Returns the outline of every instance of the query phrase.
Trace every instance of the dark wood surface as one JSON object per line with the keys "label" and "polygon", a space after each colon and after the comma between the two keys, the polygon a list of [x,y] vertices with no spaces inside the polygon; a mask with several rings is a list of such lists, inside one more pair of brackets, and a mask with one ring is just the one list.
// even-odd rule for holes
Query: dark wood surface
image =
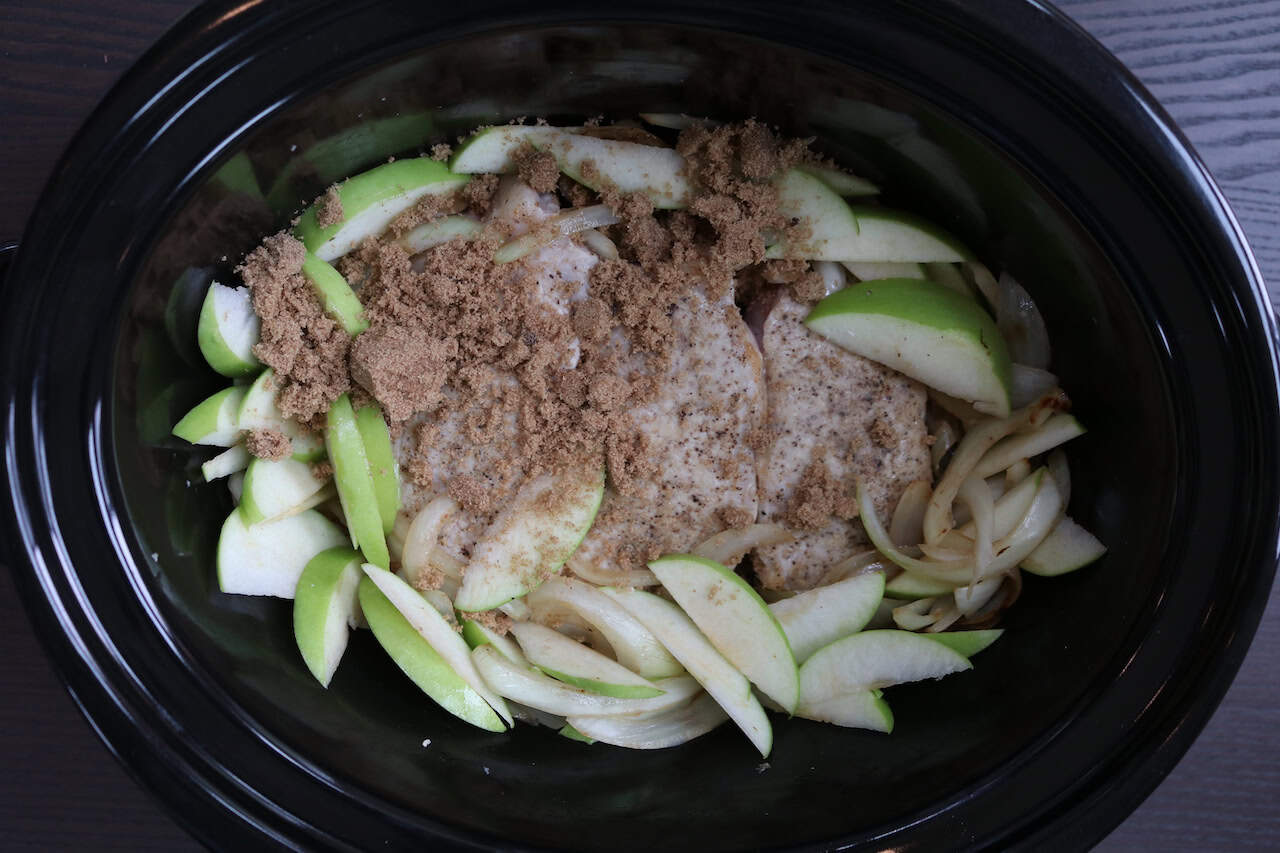
{"label": "dark wood surface", "polygon": [[[1177,119],[1217,177],[1249,236],[1275,300],[1280,296],[1280,0],[1065,0],[1061,5],[1132,68]],[[9,572],[0,570],[0,850],[183,850],[197,847],[128,777],[93,734],[54,675],[18,605]],[[0,3],[0,183],[8,200],[0,209],[0,240],[16,238],[63,146],[102,95],[129,64],[194,3],[184,0],[39,0],[27,3]],[[1217,713],[1183,761],[1146,802],[1100,846],[1104,851],[1280,849],[1280,629],[1280,587],[1276,588],[1245,665]]]}

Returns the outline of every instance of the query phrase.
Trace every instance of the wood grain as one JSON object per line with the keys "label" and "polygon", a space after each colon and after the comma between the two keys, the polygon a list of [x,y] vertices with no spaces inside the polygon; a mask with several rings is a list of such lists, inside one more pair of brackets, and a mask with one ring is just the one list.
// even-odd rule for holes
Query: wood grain
{"label": "wood grain", "polygon": [[[1280,0],[1219,0],[1195,3],[1159,0],[1063,0],[1062,7],[1120,57],[1158,97],[1184,129],[1221,184],[1250,239],[1275,301],[1280,301]],[[7,850],[194,850],[198,847],[137,788],[99,743],[53,675],[18,606],[8,572],[0,571],[0,778],[0,848]],[[0,240],[17,236],[65,143],[119,74],[194,3],[185,0],[61,0],[57,2],[0,3],[0,180],[9,200],[0,210]],[[1218,712],[1184,760],[1148,800],[1098,848],[1105,851],[1277,849],[1280,845],[1280,770],[1280,685],[1280,591],[1277,587],[1246,662]]]}

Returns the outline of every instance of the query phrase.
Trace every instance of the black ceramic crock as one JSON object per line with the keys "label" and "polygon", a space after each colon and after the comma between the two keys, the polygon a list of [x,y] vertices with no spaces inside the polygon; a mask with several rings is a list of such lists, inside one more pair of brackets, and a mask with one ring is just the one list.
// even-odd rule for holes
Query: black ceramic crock
{"label": "black ceramic crock", "polygon": [[[34,214],[3,288],[5,550],[36,628],[79,704],[105,742],[193,833],[212,846],[399,849],[439,846],[722,849],[747,847],[1078,848],[1095,842],[1135,807],[1181,757],[1224,693],[1256,628],[1275,567],[1280,494],[1275,329],[1256,267],[1220,192],[1159,107],[1103,49],[1049,6],[1017,0],[867,0],[861,3],[667,2],[588,4],[478,0],[462,4],[349,0],[301,4],[221,0],[188,16],[127,74],[72,142]],[[330,180],[488,122],[522,115],[623,117],[640,110],[760,117],[818,146],[886,186],[885,201],[939,220],[1029,287],[1049,320],[1058,370],[1091,432],[1072,446],[1075,480],[1071,511],[1111,548],[1100,565],[1057,580],[1030,579],[1002,639],[966,675],[892,691],[898,726],[892,737],[779,719],[774,751],[766,764],[728,727],[682,748],[648,753],[568,742],[546,729],[483,734],[433,708],[361,632],[328,692],[308,675],[292,645],[288,603],[221,596],[211,566],[218,524],[230,506],[223,487],[196,484],[196,454],[166,435],[176,415],[218,383],[192,352],[194,310],[204,286]]]}

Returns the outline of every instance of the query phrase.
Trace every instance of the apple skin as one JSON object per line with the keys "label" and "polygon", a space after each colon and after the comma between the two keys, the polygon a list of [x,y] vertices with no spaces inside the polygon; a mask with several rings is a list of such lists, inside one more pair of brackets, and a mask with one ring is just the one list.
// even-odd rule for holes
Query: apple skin
{"label": "apple skin", "polygon": [[1006,416],[1011,408],[1012,364],[1007,347],[992,318],[974,301],[936,282],[912,279],[891,279],[855,284],[821,300],[804,321],[809,328],[847,350],[887,366],[936,389],[963,399],[989,404],[998,416]]}
{"label": "apple skin", "polygon": [[390,568],[390,559],[374,484],[363,442],[348,395],[342,394],[332,405],[328,414],[325,441],[327,452],[334,469],[334,479],[350,532],[356,545],[370,562],[382,568]]}
{"label": "apple skin", "polygon": [[363,407],[355,412],[356,423],[363,442],[372,477],[384,534],[389,534],[394,526],[400,503],[400,487],[397,464],[392,446],[390,433],[380,408],[375,403]]}
{"label": "apple skin", "polygon": [[532,622],[518,622],[512,625],[511,630],[529,663],[559,681],[603,695],[619,698],[648,698],[660,695],[663,691],[618,663],[548,627]]}
{"label": "apple skin", "polygon": [[350,618],[357,604],[357,588],[361,577],[359,552],[340,546],[319,553],[308,562],[301,575],[295,592],[293,616],[295,640],[306,665],[322,686],[327,687],[347,645]]}
{"label": "apple skin", "polygon": [[302,265],[302,273],[311,285],[325,312],[336,321],[350,335],[354,337],[369,328],[363,314],[363,306],[342,275],[330,264],[311,254],[307,254]]}
{"label": "apple skin", "polygon": [[249,527],[238,508],[232,511],[224,523],[219,536],[216,559],[219,588],[229,594],[270,596],[291,599],[295,594],[298,580],[308,562],[318,553],[344,544],[346,538],[341,528],[315,510],[309,510],[275,521]]}
{"label": "apple skin", "polygon": [[173,435],[194,444],[230,447],[238,441],[242,432],[236,416],[245,395],[245,388],[233,386],[215,393],[191,409],[173,428]]}
{"label": "apple skin", "polygon": [[[260,324],[249,303],[248,290],[232,288],[213,282],[210,286],[201,307],[197,324],[197,340],[200,351],[207,363],[220,374],[234,378],[251,374],[261,366],[252,352],[252,344],[257,342]],[[241,340],[227,340],[229,335]]]}
{"label": "apple skin", "polygon": [[983,629],[981,630],[965,630],[930,633],[923,633],[919,635],[941,643],[964,657],[971,657],[989,647],[1004,633],[1004,629]]}

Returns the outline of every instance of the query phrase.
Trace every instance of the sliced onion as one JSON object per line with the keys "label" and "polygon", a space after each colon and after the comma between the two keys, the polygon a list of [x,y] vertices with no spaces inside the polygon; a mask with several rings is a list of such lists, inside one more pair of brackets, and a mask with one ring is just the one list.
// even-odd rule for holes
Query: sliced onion
{"label": "sliced onion", "polygon": [[983,479],[975,474],[968,477],[962,484],[958,492],[958,498],[968,507],[973,518],[974,532],[974,547],[973,556],[976,572],[980,574],[986,570],[994,560],[993,544],[994,504],[990,491]]}
{"label": "sliced onion", "polygon": [[1014,486],[1026,479],[1030,474],[1032,469],[1029,460],[1024,458],[1019,460],[1007,468],[1003,480],[1004,484],[1008,487]]}
{"label": "sliced onion", "polygon": [[927,481],[921,480],[910,483],[900,498],[891,520],[889,531],[891,540],[902,547],[920,542],[923,537],[923,522],[924,514],[931,492],[931,484]]}
{"label": "sliced onion", "polygon": [[1003,582],[1003,576],[984,578],[971,585],[959,587],[953,593],[957,609],[962,616],[968,616],[974,614],[986,604],[996,593]]}
{"label": "sliced onion", "polygon": [[603,260],[618,260],[619,254],[616,245],[612,240],[599,230],[593,229],[588,229],[580,232],[580,236],[585,246]]}
{"label": "sliced onion", "polygon": [[897,607],[892,610],[893,621],[900,629],[908,631],[920,631],[933,624],[937,620],[929,614],[935,599],[931,598],[924,598]]}
{"label": "sliced onion", "polygon": [[826,586],[856,575],[876,571],[885,572],[891,567],[878,551],[873,548],[850,556],[828,568],[816,586]]}
{"label": "sliced onion", "polygon": [[388,533],[386,538],[389,554],[392,561],[398,564],[402,561],[404,540],[407,536],[412,518],[405,512],[398,512],[392,530]]}
{"label": "sliced onion", "polygon": [[1068,414],[1053,414],[1038,427],[1009,436],[994,444],[975,466],[974,472],[980,476],[987,477],[1004,471],[1017,462],[1046,452],[1084,433],[1085,429],[1076,418]]}
{"label": "sliced onion", "polygon": [[976,410],[972,404],[931,388],[927,392],[930,400],[943,410],[957,419],[967,428],[988,418],[982,413]]}
{"label": "sliced onion", "polygon": [[748,552],[758,547],[794,541],[792,534],[780,525],[769,523],[756,523],[743,528],[730,528],[712,536],[694,548],[692,554],[714,561],[731,568],[737,565]]}
{"label": "sliced onion", "polygon": [[479,220],[472,216],[459,214],[444,217],[420,224],[402,236],[398,242],[410,255],[419,253],[457,238],[469,237],[481,231],[483,227]]}
{"label": "sliced onion", "polygon": [[[405,579],[414,586],[422,576],[434,570],[447,574],[444,567],[433,564],[433,553],[436,548],[440,532],[447,517],[458,510],[458,504],[449,496],[443,495],[432,499],[415,515],[406,532],[402,549],[401,566]],[[454,578],[460,578],[460,573],[455,573]]]}
{"label": "sliced onion", "polygon": [[1015,362],[1046,370],[1051,362],[1051,352],[1047,330],[1043,318],[1030,295],[1007,273],[1002,273],[998,280],[999,290],[998,301],[995,305],[997,326],[1009,346],[1009,352]]}
{"label": "sliced onion", "polygon": [[974,542],[970,540],[964,540],[966,547],[962,549],[954,547],[949,547],[939,544],[922,543],[916,546],[922,555],[932,560],[941,562],[958,563],[963,562],[969,564],[973,563],[974,553]]}
{"label": "sliced onion", "polygon": [[813,263],[813,268],[821,275],[824,285],[824,294],[828,296],[844,288],[847,282],[846,270],[838,263],[830,261],[817,261]]}
{"label": "sliced onion", "polygon": [[514,599],[501,605],[499,605],[497,609],[515,621],[529,621],[533,618],[529,607],[526,602],[521,599]]}
{"label": "sliced onion", "polygon": [[974,281],[975,285],[989,304],[993,309],[998,305],[1000,288],[996,278],[984,264],[976,261],[969,261],[966,265]]}
{"label": "sliced onion", "polygon": [[659,585],[656,577],[647,569],[623,570],[610,571],[603,569],[594,563],[575,554],[566,563],[571,572],[581,578],[599,586],[610,586],[642,588]]}
{"label": "sliced onion", "polygon": [[1046,370],[1015,362],[1012,366],[1011,404],[1015,409],[1028,405],[1058,387],[1059,381],[1056,375]]}
{"label": "sliced onion", "polygon": [[957,431],[949,420],[942,420],[933,436],[933,442],[930,448],[932,470],[936,476],[941,467],[941,463],[959,438]]}
{"label": "sliced onion", "polygon": [[701,693],[687,706],[642,719],[631,719],[612,717],[572,716],[568,722],[581,733],[601,742],[634,749],[657,749],[680,745],[709,732],[730,718],[710,694]]}
{"label": "sliced onion", "polygon": [[495,262],[501,264],[512,262],[564,236],[620,222],[620,218],[604,204],[569,209],[549,219],[538,228],[499,247],[494,256]]}
{"label": "sliced onion", "polygon": [[926,630],[931,633],[944,632],[963,617],[955,602],[954,596],[947,596],[939,599],[930,615],[936,620]]}

